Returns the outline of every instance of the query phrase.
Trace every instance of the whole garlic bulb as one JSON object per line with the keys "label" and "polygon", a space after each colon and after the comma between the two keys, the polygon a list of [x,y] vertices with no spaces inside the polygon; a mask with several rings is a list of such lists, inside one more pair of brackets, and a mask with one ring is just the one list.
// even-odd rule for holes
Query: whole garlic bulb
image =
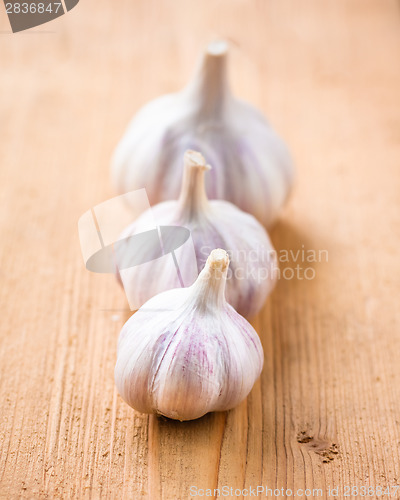
{"label": "whole garlic bulb", "polygon": [[[184,170],[181,192],[178,200],[160,203],[145,212],[122,233],[120,240],[128,244],[119,246],[116,252],[116,261],[127,297],[130,303],[140,306],[147,300],[158,293],[173,288],[191,285],[203,268],[210,251],[217,247],[225,248],[229,252],[231,263],[227,286],[226,299],[242,316],[251,317],[258,313],[276,283],[277,265],[276,253],[264,228],[253,216],[242,211],[229,202],[218,200],[207,200],[204,184],[204,172],[212,169],[199,152],[187,151],[184,156]],[[126,263],[130,258],[134,250],[130,245],[130,237],[136,234],[144,234],[151,226],[154,220],[159,227],[181,226],[189,229],[192,238],[195,255],[188,250],[181,252],[179,262],[180,274],[183,282],[180,283],[176,268],[172,263],[172,256],[168,266],[164,260],[156,259],[144,266],[129,267]],[[150,255],[152,251],[152,241],[148,245],[142,243],[141,252]],[[163,246],[171,248],[170,242],[166,241]]]}
{"label": "whole garlic bulb", "polygon": [[229,259],[225,250],[217,249],[212,251],[203,270],[194,284],[188,288],[169,290],[152,298],[126,322],[120,334],[115,372],[115,382],[120,395],[133,408],[144,413],[154,413],[182,421],[196,419],[211,411],[222,411],[233,408],[246,398],[260,374],[263,366],[263,349],[259,338],[253,327],[226,302],[224,294]]}
{"label": "whole garlic bulb", "polygon": [[146,188],[151,204],[177,198],[179,188],[175,182],[180,171],[182,154],[188,149],[201,151],[215,168],[207,181],[207,193],[210,199],[226,199],[245,211],[252,214],[267,227],[274,222],[287,197],[293,183],[294,171],[290,156],[285,145],[259,111],[249,104],[233,97],[228,86],[226,70],[227,62],[227,42],[219,41],[209,45],[200,63],[194,78],[184,90],[178,93],[165,95],[150,102],[137,113],[116,149],[112,164],[112,176],[114,184],[121,193],[140,188]]}

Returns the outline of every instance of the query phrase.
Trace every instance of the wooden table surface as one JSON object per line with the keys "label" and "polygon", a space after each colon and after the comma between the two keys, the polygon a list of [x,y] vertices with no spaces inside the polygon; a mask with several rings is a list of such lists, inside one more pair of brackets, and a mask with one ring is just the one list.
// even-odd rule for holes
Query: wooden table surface
{"label": "wooden table surface", "polygon": [[[289,489],[321,488],[320,498],[328,498],[329,488],[338,487],[338,498],[344,498],[346,487],[392,487],[392,496],[400,482],[400,256],[400,3],[394,0],[253,0],[188,1],[182,0],[82,0],[74,10],[53,22],[25,33],[11,34],[4,8],[0,6],[0,226],[1,230],[0,467],[0,498],[69,498],[185,499],[198,489],[264,487]],[[111,275],[93,274],[84,269],[76,223],[85,210],[114,196],[109,180],[109,158],[129,119],[142,104],[160,94],[181,88],[189,77],[200,49],[215,36],[226,36],[232,43],[230,73],[234,92],[262,109],[290,146],[296,163],[298,176],[295,192],[271,235],[277,250],[293,251],[281,269],[309,268],[315,279],[282,279],[254,323],[265,350],[265,368],[249,397],[237,409],[185,423],[139,414],[127,406],[116,393],[113,377],[118,334],[128,315],[126,299]],[[302,262],[302,251],[328,251],[319,262]]]}

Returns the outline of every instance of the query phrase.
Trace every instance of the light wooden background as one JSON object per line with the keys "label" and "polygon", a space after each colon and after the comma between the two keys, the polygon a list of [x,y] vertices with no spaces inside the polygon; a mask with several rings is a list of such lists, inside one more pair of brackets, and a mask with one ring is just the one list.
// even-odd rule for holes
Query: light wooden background
{"label": "light wooden background", "polygon": [[[0,368],[0,497],[6,499],[144,498],[187,499],[191,485],[198,488],[267,486],[273,488],[322,488],[325,499],[329,487],[339,487],[339,498],[343,498],[343,486],[388,486],[400,484],[400,256],[400,3],[393,0],[254,0],[189,1],[185,0],[84,0],[69,14],[29,32],[12,35],[2,5],[0,23],[0,209],[1,249],[0,281],[1,329]],[[81,257],[76,223],[83,212],[114,195],[109,183],[108,158],[131,116],[148,99],[183,86],[203,45],[216,35],[232,40],[231,75],[234,92],[261,108],[290,145],[298,170],[297,188],[271,237],[278,250],[329,250],[329,261],[311,264],[317,276],[312,280],[281,280],[255,323],[265,350],[265,369],[247,401],[230,413],[211,414],[195,422],[178,423],[134,413],[117,395],[113,380],[117,335],[127,317],[125,297],[112,277],[86,272]],[[295,268],[294,260],[281,266]]]}

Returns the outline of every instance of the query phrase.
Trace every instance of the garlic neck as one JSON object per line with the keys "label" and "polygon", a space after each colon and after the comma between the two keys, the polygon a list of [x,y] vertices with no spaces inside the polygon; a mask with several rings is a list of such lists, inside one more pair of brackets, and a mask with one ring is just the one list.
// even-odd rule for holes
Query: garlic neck
{"label": "garlic neck", "polygon": [[204,173],[212,168],[206,164],[204,157],[200,153],[189,150],[184,154],[184,169],[183,178],[180,196],[178,202],[178,209],[179,217],[182,222],[193,219],[207,211],[209,203],[205,190]]}
{"label": "garlic neck", "polygon": [[231,96],[228,83],[227,72],[227,56],[228,46],[225,41],[216,41],[209,44],[201,60],[193,79],[189,84],[186,90],[188,94],[195,104],[198,114],[204,118],[222,115]]}
{"label": "garlic neck", "polygon": [[226,304],[225,293],[226,280],[229,263],[229,258],[227,252],[221,249],[216,249],[211,252],[208,258],[204,268],[199,275],[196,281],[191,287],[197,309],[201,309],[209,311],[217,311]]}

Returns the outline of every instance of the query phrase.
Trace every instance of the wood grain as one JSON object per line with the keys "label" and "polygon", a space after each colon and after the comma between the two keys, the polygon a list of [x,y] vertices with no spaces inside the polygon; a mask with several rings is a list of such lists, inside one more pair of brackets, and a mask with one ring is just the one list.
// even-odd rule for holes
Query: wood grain
{"label": "wood grain", "polygon": [[[11,34],[2,6],[0,10],[0,200],[1,258],[0,439],[0,498],[115,498],[190,499],[190,488],[246,488],[262,485],[272,488],[320,488],[327,499],[329,487],[337,487],[342,499],[344,486],[391,486],[400,484],[400,310],[399,305],[400,183],[400,6],[396,0],[217,1],[84,0],[66,16],[28,33]],[[315,271],[315,279],[282,279],[254,324],[265,349],[265,367],[248,400],[229,413],[211,414],[195,422],[179,423],[138,414],[124,404],[114,389],[113,372],[119,330],[129,315],[125,299],[111,276],[91,274],[82,266],[76,222],[85,210],[113,196],[107,171],[111,152],[131,116],[146,100],[181,87],[190,74],[197,52],[216,34],[232,40],[231,75],[234,92],[260,107],[291,146],[298,173],[297,187],[271,238],[278,250],[328,250],[328,262],[281,262],[282,269],[294,270],[298,264]]]}

